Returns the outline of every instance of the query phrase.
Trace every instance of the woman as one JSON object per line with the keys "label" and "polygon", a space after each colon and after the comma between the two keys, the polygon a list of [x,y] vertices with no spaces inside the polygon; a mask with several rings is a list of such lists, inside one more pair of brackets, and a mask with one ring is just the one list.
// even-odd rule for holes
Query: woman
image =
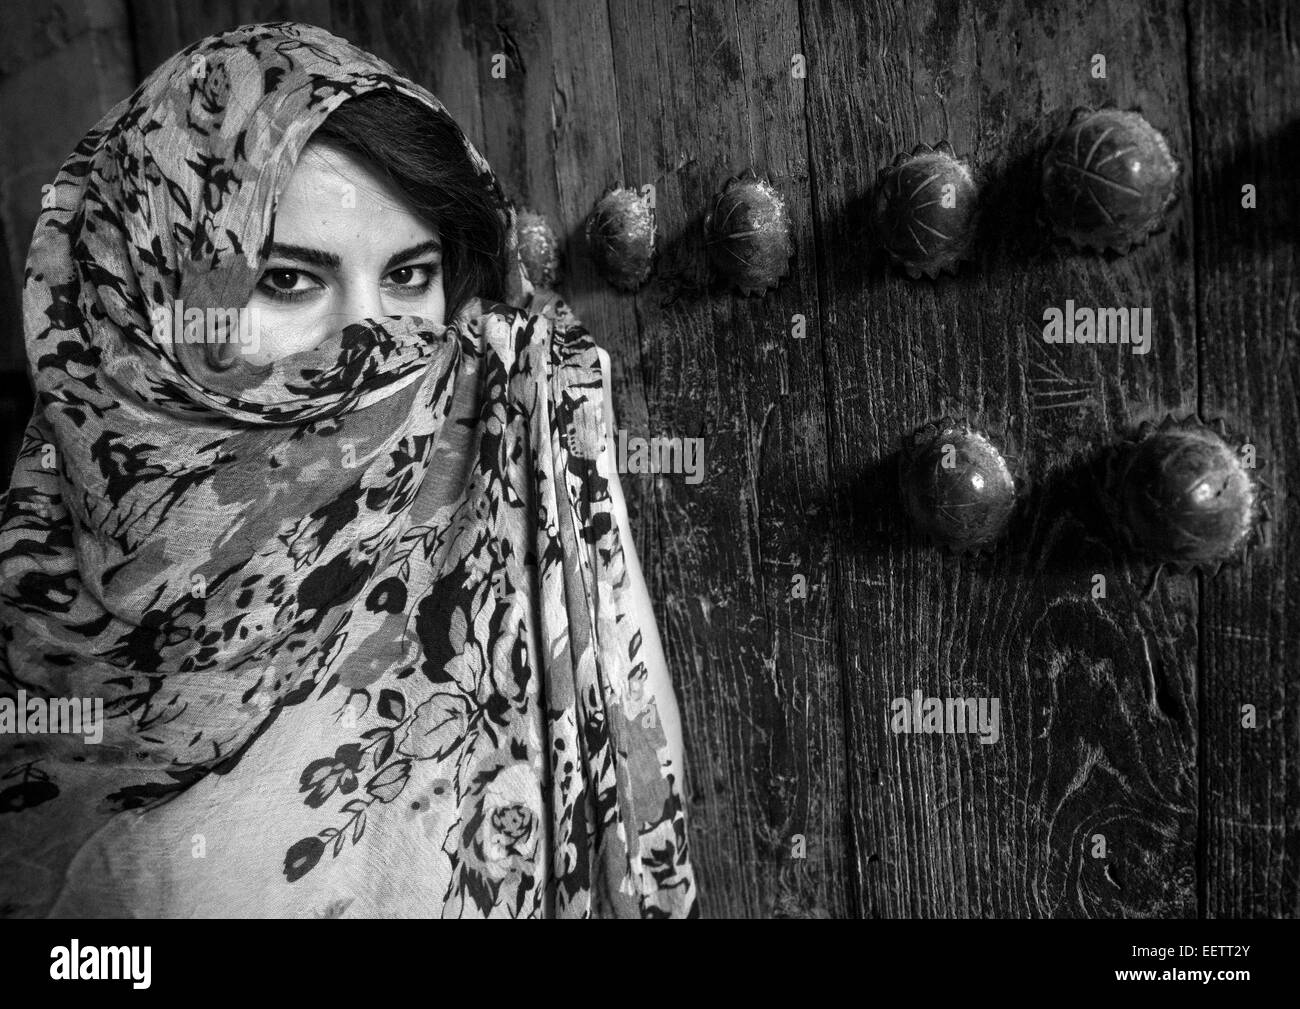
{"label": "woman", "polygon": [[[311,25],[276,23],[242,27],[188,46],[101,120],[65,163],[33,237],[23,303],[37,404],[0,518],[0,675],[8,711],[26,719],[27,734],[0,733],[0,908],[9,916],[210,916],[687,917],[698,913],[687,840],[679,718],[611,457],[608,360],[560,300],[535,297],[515,254],[514,213],[487,165],[434,97],[374,57]],[[72,726],[69,699],[85,701],[83,725]]]}

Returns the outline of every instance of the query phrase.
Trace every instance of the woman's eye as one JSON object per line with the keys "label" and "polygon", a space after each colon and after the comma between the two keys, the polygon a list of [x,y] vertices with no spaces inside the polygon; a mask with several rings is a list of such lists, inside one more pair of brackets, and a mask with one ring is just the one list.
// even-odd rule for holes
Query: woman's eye
{"label": "woman's eye", "polygon": [[272,297],[291,300],[301,296],[320,286],[311,275],[299,270],[283,268],[265,271],[257,286]]}
{"label": "woman's eye", "polygon": [[436,274],[436,267],[432,264],[420,264],[399,268],[391,272],[387,278],[391,285],[401,289],[405,292],[416,292],[425,290],[430,284]]}

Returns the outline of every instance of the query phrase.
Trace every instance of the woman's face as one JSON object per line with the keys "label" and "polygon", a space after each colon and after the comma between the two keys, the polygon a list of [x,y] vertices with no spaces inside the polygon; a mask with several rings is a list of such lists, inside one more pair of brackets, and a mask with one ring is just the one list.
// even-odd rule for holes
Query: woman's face
{"label": "woman's face", "polygon": [[259,365],[316,346],[350,322],[389,315],[419,315],[443,324],[445,305],[439,232],[415,214],[399,190],[377,174],[367,161],[321,143],[307,144],[276,207],[272,250],[248,304],[260,309],[260,347],[247,360]]}

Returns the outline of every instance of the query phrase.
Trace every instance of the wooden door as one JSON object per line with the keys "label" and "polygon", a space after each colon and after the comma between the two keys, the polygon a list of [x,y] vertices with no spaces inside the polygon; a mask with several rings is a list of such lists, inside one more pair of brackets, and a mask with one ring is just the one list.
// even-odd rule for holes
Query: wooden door
{"label": "wooden door", "polygon": [[[705,916],[1291,916],[1300,911],[1300,531],[1288,475],[1297,468],[1300,302],[1295,289],[1300,42],[1293,10],[1267,2],[842,2],[829,0],[428,3],[304,2],[86,4],[93,30],[130,53],[132,80],[202,34],[248,22],[287,18],[315,22],[379,54],[441,96],[520,203],[546,215],[567,242],[563,292],[613,358],[616,414],[629,436],[702,438],[705,479],[627,473],[622,479],[684,715],[694,850]],[[1253,442],[1274,500],[1265,544],[1238,570],[1160,576],[1118,550],[1099,508],[1096,459],[1142,421],[1198,412]],[[1037,157],[1077,104],[1137,106],[1166,136],[1185,169],[1168,229],[1125,258],[1079,254],[1053,240],[1038,219]],[[1004,545],[985,557],[953,557],[915,539],[899,513],[892,466],[904,432],[946,414],[993,430],[1025,463],[1033,488]],[[885,267],[864,228],[875,173],[899,151],[947,138],[983,178],[985,211],[977,261],[952,278],[917,282]],[[724,181],[747,167],[768,178],[789,202],[796,248],[787,280],[765,297],[741,298],[710,274],[701,217]],[[597,276],[579,241],[584,218],[608,186],[654,184],[662,245],[651,282],[635,294],[616,293]],[[1152,352],[1043,343],[1043,310],[1068,300],[1095,306],[1151,306]],[[999,698],[1001,738],[896,735],[890,728],[890,701],[913,693]],[[73,92],[88,118],[65,147],[119,94]],[[25,258],[25,233],[5,219],[11,266]],[[1255,186],[1256,209],[1241,205],[1245,185]],[[1243,726],[1243,705],[1255,706],[1257,726]]]}

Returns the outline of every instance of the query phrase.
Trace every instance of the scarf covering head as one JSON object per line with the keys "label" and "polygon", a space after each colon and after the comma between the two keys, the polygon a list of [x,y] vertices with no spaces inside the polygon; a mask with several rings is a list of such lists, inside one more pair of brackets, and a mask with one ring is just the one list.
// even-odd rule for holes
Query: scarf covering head
{"label": "scarf covering head", "polygon": [[481,155],[459,134],[510,235],[508,305],[475,298],[445,326],[411,315],[351,323],[317,346],[260,367],[211,365],[200,347],[155,338],[154,311],[246,305],[270,245],[275,203],[311,133],[345,99],[390,88],[450,118],[436,98],[377,58],[314,26],[287,22],[244,26],[189,45],[104,116],[64,163],[34,233],[24,284],[25,339],[38,399],[0,516],[0,790],[0,915],[208,916],[685,917],[697,915],[680,778],[647,677],[603,456],[602,380],[596,343],[560,300],[542,309],[514,254],[514,211]]}

